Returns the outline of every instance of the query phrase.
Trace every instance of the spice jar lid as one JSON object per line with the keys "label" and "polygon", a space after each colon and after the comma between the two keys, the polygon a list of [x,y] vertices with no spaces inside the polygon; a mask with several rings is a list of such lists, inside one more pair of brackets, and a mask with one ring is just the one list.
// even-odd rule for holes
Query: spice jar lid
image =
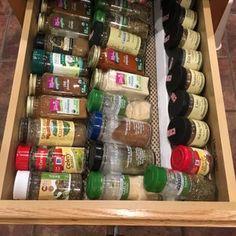
{"label": "spice jar lid", "polygon": [[103,10],[99,9],[97,9],[94,14],[93,23],[97,21],[100,22],[104,23],[106,20],[106,14]]}
{"label": "spice jar lid", "polygon": [[166,169],[164,168],[153,165],[150,165],[146,170],[144,174],[144,187],[146,191],[151,192],[159,193],[162,192],[166,184],[167,180]]}
{"label": "spice jar lid", "polygon": [[17,173],[15,179],[13,190],[13,199],[18,200],[26,200],[28,196],[28,193],[30,181],[30,171],[17,171]]}
{"label": "spice jar lid", "polygon": [[28,131],[29,119],[25,118],[23,118],[23,120],[22,118],[20,122],[19,137],[19,141],[25,143],[26,143],[27,139]]}
{"label": "spice jar lid", "polygon": [[44,70],[44,63],[45,51],[40,49],[34,49],[33,52],[32,61],[31,70],[32,68],[32,73],[39,74],[39,75],[43,74]]}
{"label": "spice jar lid", "polygon": [[47,0],[42,0],[41,7],[41,13],[46,13],[47,11]]}
{"label": "spice jar lid", "polygon": [[171,158],[171,166],[173,170],[176,170],[184,172],[188,171],[192,164],[193,158],[193,153],[189,147],[181,145],[177,145],[172,151]]}
{"label": "spice jar lid", "polygon": [[190,97],[188,93],[186,91],[182,90],[177,90],[179,91],[173,92],[172,92],[171,96],[170,94],[170,98],[168,106],[169,117],[172,118],[178,116],[185,116],[185,115],[188,110],[190,101]]}
{"label": "spice jar lid", "polygon": [[38,19],[38,31],[43,32],[44,32],[44,28],[46,16],[45,13],[40,13]]}
{"label": "spice jar lid", "polygon": [[97,65],[100,57],[101,51],[101,47],[94,45],[93,45],[90,50],[89,52],[88,59],[88,67],[92,67],[95,68]]}
{"label": "spice jar lid", "polygon": [[104,146],[102,143],[96,143],[94,142],[90,144],[89,148],[89,152],[88,167],[91,170],[96,171],[100,170],[101,165],[103,160]]}
{"label": "spice jar lid", "polygon": [[168,68],[171,69],[176,65],[180,65],[182,64],[183,56],[184,53],[182,48],[177,48],[179,47],[172,49],[170,49],[166,50],[168,57],[169,55]]}
{"label": "spice jar lid", "polygon": [[165,37],[164,44],[165,48],[167,49],[174,48],[178,46],[181,40],[183,33],[184,30],[183,27],[179,24],[172,26],[171,28],[168,32]]}
{"label": "spice jar lid", "polygon": [[87,131],[88,133],[88,138],[92,140],[96,140],[98,139],[102,128],[103,120],[103,116],[101,112],[95,112],[93,113],[92,113],[89,119]]}
{"label": "spice jar lid", "polygon": [[27,99],[26,114],[27,117],[31,117],[33,114],[33,109],[35,98],[34,96],[28,96]]}
{"label": "spice jar lid", "polygon": [[176,2],[176,0],[163,0],[161,1],[162,15],[164,16],[168,14],[172,9]]}
{"label": "spice jar lid", "polygon": [[175,145],[182,144],[186,144],[189,140],[191,136],[192,130],[191,123],[187,118],[179,117],[174,117],[170,122],[168,126],[168,138],[171,144]]}
{"label": "spice jar lid", "polygon": [[95,1],[95,10],[100,9],[101,9],[105,10],[109,8],[109,4],[108,4],[107,0],[98,0],[100,1]]}
{"label": "spice jar lid", "polygon": [[25,145],[20,145],[17,147],[15,165],[16,170],[29,170],[29,162],[31,146]]}
{"label": "spice jar lid", "polygon": [[89,37],[89,47],[93,47],[91,46],[95,45],[99,46],[101,42],[101,39],[103,35],[104,24],[100,22],[96,21],[97,22],[94,22],[91,33]]}
{"label": "spice jar lid", "polygon": [[100,111],[101,109],[104,96],[104,92],[103,92],[100,90],[93,89],[89,94],[87,102],[87,109],[89,112]]}
{"label": "spice jar lid", "polygon": [[45,41],[45,34],[39,33],[38,33],[35,38],[35,42],[34,47],[38,49],[42,49],[43,50],[44,49]]}
{"label": "spice jar lid", "polygon": [[94,171],[90,172],[87,178],[86,185],[86,192],[87,196],[90,200],[99,199],[101,199],[100,198],[102,194],[103,177],[102,173],[98,171],[99,172],[92,172]]}
{"label": "spice jar lid", "polygon": [[36,88],[36,84],[37,76],[36,74],[32,74],[31,72],[29,80],[29,92],[28,90],[29,94],[30,95],[35,95]]}
{"label": "spice jar lid", "polygon": [[90,88],[92,89],[93,88],[99,88],[99,85],[102,80],[102,70],[99,69],[95,69],[93,72],[90,84]]}
{"label": "spice jar lid", "polygon": [[170,92],[174,91],[178,89],[184,89],[187,79],[187,70],[183,67],[179,65],[175,65],[169,72],[166,79],[166,85],[168,92]]}

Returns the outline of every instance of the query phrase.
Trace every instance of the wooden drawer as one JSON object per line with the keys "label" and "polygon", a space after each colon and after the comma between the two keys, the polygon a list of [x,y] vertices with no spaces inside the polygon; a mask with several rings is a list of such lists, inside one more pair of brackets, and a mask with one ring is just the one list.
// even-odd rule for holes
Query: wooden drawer
{"label": "wooden drawer", "polygon": [[1,162],[0,169],[0,223],[45,224],[85,224],[108,225],[167,225],[175,226],[179,225],[184,226],[236,226],[236,191],[235,178],[228,133],[220,79],[211,19],[210,9],[208,0],[198,0],[199,23],[198,30],[201,34],[202,39],[201,48],[204,59],[203,71],[207,78],[207,82],[205,94],[209,101],[210,105],[210,109],[207,120],[212,132],[210,143],[211,143],[213,153],[216,159],[216,164],[215,168],[218,191],[218,201],[214,202],[205,202],[135,201],[33,201],[20,201],[12,200],[12,192],[15,175],[14,164],[15,151],[18,144],[18,128],[20,120],[25,114],[25,100],[27,95],[28,81],[28,77],[30,72],[31,56],[34,38],[37,28],[37,18],[39,6],[39,0],[28,0],[22,33],[18,57],[5,129],[0,157]]}

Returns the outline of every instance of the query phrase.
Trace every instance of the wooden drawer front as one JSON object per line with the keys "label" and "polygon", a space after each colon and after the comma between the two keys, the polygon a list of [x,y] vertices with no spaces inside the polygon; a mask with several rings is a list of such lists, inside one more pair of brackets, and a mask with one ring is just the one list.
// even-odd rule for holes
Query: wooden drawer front
{"label": "wooden drawer front", "polygon": [[0,173],[0,223],[48,224],[89,224],[118,225],[154,225],[209,226],[236,226],[236,186],[226,120],[216,52],[214,36],[212,28],[210,9],[208,0],[199,0],[198,5],[199,23],[198,30],[201,34],[202,39],[201,50],[203,54],[204,60],[203,72],[205,73],[207,80],[206,90],[204,95],[208,98],[210,105],[210,109],[207,120],[212,132],[211,139],[212,152],[216,159],[216,178],[218,190],[218,201],[214,202],[178,202],[122,201],[20,201],[12,200],[12,192],[15,175],[14,164],[15,151],[18,144],[18,129],[20,118],[25,116],[25,102],[27,94],[28,82],[28,77],[30,72],[31,56],[34,38],[37,28],[37,18],[39,6],[39,0],[29,0],[27,6],[19,51],[6,125],[6,127],[2,143]]}

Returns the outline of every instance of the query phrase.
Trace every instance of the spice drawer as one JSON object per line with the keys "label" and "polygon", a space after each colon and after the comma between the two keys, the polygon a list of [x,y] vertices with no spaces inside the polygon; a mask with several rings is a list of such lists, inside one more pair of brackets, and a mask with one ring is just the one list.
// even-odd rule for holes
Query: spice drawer
{"label": "spice drawer", "polygon": [[18,135],[20,119],[25,116],[25,103],[28,90],[28,80],[31,68],[31,60],[34,38],[36,34],[37,26],[37,19],[40,0],[28,0],[22,33],[18,57],[5,129],[0,157],[1,162],[0,169],[0,223],[43,224],[81,224],[112,225],[140,225],[197,226],[236,226],[236,185],[228,133],[217,59],[209,4],[208,0],[199,0],[197,8],[199,16],[199,21],[198,30],[201,34],[201,50],[203,54],[204,61],[203,70],[207,79],[204,95],[208,98],[210,109],[207,117],[207,121],[211,129],[211,135],[210,142],[213,154],[216,160],[215,170],[216,180],[218,191],[218,199],[214,202],[188,202],[158,201],[71,201],[20,201],[12,200],[13,185],[15,176],[14,164],[15,151],[18,144]]}

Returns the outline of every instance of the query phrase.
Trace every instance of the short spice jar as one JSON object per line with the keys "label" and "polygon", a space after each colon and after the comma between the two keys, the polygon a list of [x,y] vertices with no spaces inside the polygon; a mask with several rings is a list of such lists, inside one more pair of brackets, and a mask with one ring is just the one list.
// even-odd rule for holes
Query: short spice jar
{"label": "short spice jar", "polygon": [[144,72],[145,66],[145,61],[144,59],[140,57],[136,57],[132,55],[115,50],[111,48],[102,48],[99,46],[93,45],[90,50],[89,52],[88,59],[88,66],[94,68],[99,68],[103,70],[113,69],[131,73],[142,75],[144,75],[145,71]]}
{"label": "short spice jar", "polygon": [[181,171],[185,173],[190,174],[206,175],[208,174],[212,171],[213,167],[213,158],[212,156],[207,150],[196,148],[181,145],[177,145],[172,151],[171,158],[171,168],[174,170]]}
{"label": "short spice jar", "polygon": [[86,127],[83,123],[70,121],[50,119],[45,118],[33,119],[27,118],[29,119],[22,119],[20,123],[19,141],[24,144],[40,146],[44,145],[49,146],[63,146],[67,147],[69,146],[80,147],[84,147],[87,141],[87,134]]}
{"label": "short spice jar", "polygon": [[169,105],[168,103],[169,118],[173,118],[177,116],[182,116],[186,117],[190,119],[203,120],[205,117],[207,113],[208,109],[208,101],[205,97],[192,94],[185,92],[187,91],[181,90],[177,90],[179,91],[172,92],[170,96]]}
{"label": "short spice jar", "polygon": [[177,171],[160,167],[154,165],[150,165],[146,170],[144,174],[144,187],[146,191],[150,192],[159,193],[163,196],[164,200],[179,200],[200,201],[211,201],[215,200],[216,189],[214,181],[200,175],[190,175]]}
{"label": "short spice jar", "polygon": [[191,69],[187,69],[179,65],[175,65],[169,72],[166,78],[166,87],[168,92],[170,93],[177,90],[185,90],[189,93],[195,94],[199,94],[203,91],[205,84],[205,77],[203,73],[199,71],[196,71]]}
{"label": "short spice jar", "polygon": [[121,71],[111,69],[105,72],[104,72],[100,69],[96,69],[93,73],[90,84],[91,89],[92,88],[96,88],[109,93],[127,96],[128,98],[133,100],[140,99],[145,99],[149,94],[149,77],[139,75]]}
{"label": "short spice jar", "polygon": [[88,126],[88,138],[95,141],[99,141],[112,143],[123,144],[128,145],[134,147],[142,147],[144,148],[149,146],[151,141],[152,131],[151,125],[147,122],[132,120],[130,119],[105,117],[101,112],[93,112],[89,119]]}
{"label": "short spice jar", "polygon": [[181,6],[187,9],[192,9],[194,7],[196,0],[177,0],[177,1],[180,5]]}
{"label": "short spice jar", "polygon": [[16,170],[44,171],[45,172],[68,173],[80,173],[84,172],[86,159],[85,148],[73,147],[62,147],[56,146],[58,147],[35,146],[23,145],[19,145],[17,148],[15,162],[16,160]]}
{"label": "short spice jar", "polygon": [[82,77],[61,76],[50,73],[44,73],[41,77],[35,74],[30,74],[29,83],[29,95],[37,95],[35,96],[42,95],[56,95],[60,96],[77,97],[84,97],[88,95],[88,86],[89,88],[88,82],[89,84],[88,78]]}
{"label": "short spice jar", "polygon": [[154,164],[155,158],[154,152],[150,149],[146,149],[138,147],[132,147],[123,145],[119,145],[111,143],[100,143],[91,143],[89,147],[88,168],[93,171],[100,171],[105,174],[112,173],[120,173],[132,175],[143,175],[145,170],[150,164]]}
{"label": "short spice jar", "polygon": [[197,120],[190,119],[182,117],[174,117],[170,122],[168,126],[168,130],[167,135],[169,140],[172,145],[177,145],[181,144],[186,145],[197,147],[204,147],[207,143],[209,139],[210,135],[210,131],[209,127],[206,122]]}
{"label": "short spice jar", "polygon": [[149,121],[151,118],[151,105],[148,101],[142,100],[129,101],[127,97],[121,95],[117,95],[106,93],[100,90],[93,89],[89,94],[87,102],[87,110],[90,112],[98,111],[102,112],[104,115],[111,117],[122,116],[132,119],[145,121]]}
{"label": "short spice jar", "polygon": [[27,97],[27,106],[26,114],[27,112],[27,117],[37,118],[41,117],[42,118],[46,118],[65,119],[69,120],[80,119],[86,119],[87,117],[87,112],[86,107],[87,99],[83,98],[78,98],[64,97],[48,95],[42,95],[38,97],[30,96]]}
{"label": "short spice jar", "polygon": [[76,56],[83,57],[87,56],[89,50],[88,39],[78,37],[74,39],[72,38],[47,34],[38,33],[36,36],[35,41],[34,47],[38,49],[47,50],[45,51],[59,53]]}
{"label": "short spice jar", "polygon": [[41,172],[17,171],[14,184],[13,193],[13,199],[18,200],[79,200],[83,198],[83,182],[82,178],[80,174],[59,173]]}
{"label": "short spice jar", "polygon": [[40,75],[41,75],[45,72],[53,73],[53,74],[57,75],[72,76],[83,77],[83,76],[87,77],[88,75],[87,60],[81,57],[79,57],[68,55],[58,53],[48,52],[45,51],[40,49],[34,49],[33,51],[31,68],[33,73]]}
{"label": "short spice jar", "polygon": [[116,50],[121,52],[130,54],[134,56],[138,56],[142,57],[145,55],[146,51],[146,40],[142,40],[142,38],[134,34],[112,27],[107,24],[96,21],[93,25],[93,27],[91,33],[89,37],[89,46],[91,47],[94,45],[100,46],[105,48],[106,47],[112,48]]}

